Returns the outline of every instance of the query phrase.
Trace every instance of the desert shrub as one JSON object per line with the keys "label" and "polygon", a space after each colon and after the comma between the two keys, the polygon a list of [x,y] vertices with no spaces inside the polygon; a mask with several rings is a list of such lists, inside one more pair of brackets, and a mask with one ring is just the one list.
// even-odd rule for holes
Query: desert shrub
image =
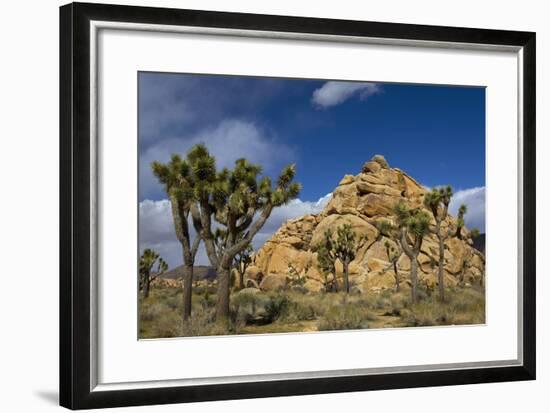
{"label": "desert shrub", "polygon": [[214,309],[196,306],[192,310],[191,317],[182,325],[181,334],[183,336],[197,336],[220,335],[227,334],[226,329],[221,326],[216,325],[215,320],[215,313]]}
{"label": "desert shrub", "polygon": [[203,295],[201,300],[200,301],[200,305],[204,308],[214,308],[216,304],[217,298],[217,297],[218,296],[207,293]]}
{"label": "desert shrub", "polygon": [[290,298],[281,315],[280,318],[282,321],[290,323],[300,321],[311,320],[315,319],[317,315],[315,306],[312,304],[312,300],[303,296],[301,297],[294,297]]}
{"label": "desert shrub", "polygon": [[390,303],[393,310],[397,311],[401,311],[405,308],[407,308],[410,304],[410,295],[407,293],[395,293],[390,299]]}
{"label": "desert shrub", "polygon": [[183,310],[182,295],[174,295],[167,297],[164,302],[165,302],[166,306],[173,310],[180,312],[184,311]]}
{"label": "desert shrub", "polygon": [[198,284],[195,284],[193,287],[193,292],[194,294],[203,295],[206,293],[208,293],[208,289],[207,286]]}
{"label": "desert shrub", "polygon": [[158,319],[161,315],[169,309],[163,303],[159,302],[143,301],[140,306],[140,321],[154,321]]}
{"label": "desert shrub", "polygon": [[420,326],[433,326],[439,324],[437,321],[440,316],[436,315],[437,309],[435,309],[430,305],[426,305],[426,302],[421,304],[417,304],[411,307],[410,311],[404,312],[402,310],[401,314],[404,322],[409,326],[417,327]]}
{"label": "desert shrub", "polygon": [[308,291],[302,288],[307,280],[305,275],[301,274],[290,262],[288,265],[287,274],[286,278],[287,286],[291,288],[294,288],[298,291]]}
{"label": "desert shrub", "polygon": [[141,301],[140,306],[140,338],[157,338],[174,337],[180,335],[181,317],[181,313],[172,308],[164,302],[160,301],[157,297],[150,297],[149,299]]}
{"label": "desert shrub", "polygon": [[324,315],[320,320],[318,328],[322,330],[360,329],[368,328],[368,310],[362,306],[357,304],[349,304],[341,306],[334,306],[328,309]]}
{"label": "desert shrub", "polygon": [[177,292],[181,292],[179,288],[174,288],[162,286],[156,286],[151,290],[151,294],[150,298],[152,297],[156,299],[157,300],[164,301],[168,298],[173,297],[179,293]]}
{"label": "desert shrub", "polygon": [[248,291],[245,289],[233,295],[231,301],[231,307],[232,319],[235,321],[241,321],[248,322],[257,317],[257,314],[266,312],[265,308],[271,299],[264,294],[257,291]]}
{"label": "desert shrub", "polygon": [[238,293],[231,296],[231,304],[237,309],[238,307],[252,305],[256,302],[257,298],[254,295],[256,294],[249,293],[245,290],[242,290],[242,291]]}
{"label": "desert shrub", "polygon": [[418,287],[417,288],[417,301],[420,302],[428,300],[431,300],[432,296],[432,294],[431,289],[429,289],[424,285],[419,283]]}
{"label": "desert shrub", "polygon": [[448,306],[452,309],[455,314],[455,324],[481,324],[485,322],[485,296],[484,291],[473,288],[464,288],[449,296],[449,302]]}
{"label": "desert shrub", "polygon": [[274,296],[269,299],[265,306],[266,319],[270,322],[277,320],[286,311],[288,306],[290,302],[288,298],[284,295]]}
{"label": "desert shrub", "polygon": [[389,289],[384,289],[380,292],[379,297],[386,299],[391,299],[394,295],[395,294],[393,290]]}
{"label": "desert shrub", "polygon": [[375,299],[374,304],[374,308],[378,310],[389,309],[392,305],[391,301],[390,299],[383,296],[380,296]]}
{"label": "desert shrub", "polygon": [[175,337],[180,336],[181,332],[181,314],[171,310],[164,312],[150,324],[149,335],[152,337],[160,337],[164,338]]}
{"label": "desert shrub", "polygon": [[467,288],[449,288],[447,291],[447,301],[444,303],[439,302],[436,296],[427,297],[422,301],[416,304],[409,306],[410,311],[404,312],[402,318],[408,326],[426,326],[464,324],[479,324],[485,322],[485,300],[484,293],[475,289]]}

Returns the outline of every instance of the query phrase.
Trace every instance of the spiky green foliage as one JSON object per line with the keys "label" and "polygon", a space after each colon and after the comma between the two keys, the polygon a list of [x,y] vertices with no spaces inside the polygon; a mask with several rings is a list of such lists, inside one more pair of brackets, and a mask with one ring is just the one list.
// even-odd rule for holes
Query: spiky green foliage
{"label": "spiky green foliage", "polygon": [[349,272],[349,265],[355,258],[358,247],[358,241],[355,233],[350,224],[344,224],[337,228],[337,235],[334,248],[336,258],[339,259],[343,266],[344,278],[344,288],[346,293],[350,293]]}
{"label": "spiky green foliage", "polygon": [[453,195],[453,191],[451,186],[444,186],[446,187],[434,188],[424,196],[424,204],[432,213],[435,219],[439,219],[443,220],[447,216],[447,212],[451,199]]}
{"label": "spiky green foliage", "polygon": [[[188,219],[191,211],[196,201],[196,195],[201,189],[196,176],[209,176],[209,162],[192,163],[183,159],[177,154],[173,154],[169,162],[164,164],[157,161],[152,162],[151,166],[153,173],[163,186],[170,200],[174,228],[176,236],[182,247],[184,267],[183,297],[184,301],[183,310],[183,319],[187,320],[191,313],[191,293],[193,274],[193,265],[200,241],[199,235],[191,243]],[[200,145],[194,150],[198,153],[192,154],[191,158],[196,160],[201,150]]]}
{"label": "spiky green foliage", "polygon": [[[219,280],[218,287],[217,318],[227,319],[229,311],[229,284],[230,270],[235,256],[245,250],[251,242],[253,238],[266,222],[274,208],[284,204],[297,197],[301,188],[300,184],[293,182],[296,172],[295,164],[284,168],[273,186],[270,177],[261,177],[262,169],[260,165],[253,164],[243,158],[236,161],[233,169],[217,170],[215,159],[204,145],[196,145],[188,152],[187,159],[193,184],[196,207],[192,211],[194,225],[204,242],[209,260],[217,270]],[[214,219],[220,226],[223,233],[216,234],[212,228]]]}
{"label": "spiky green foliage", "polygon": [[337,228],[337,236],[334,247],[337,258],[343,262],[346,261],[351,262],[355,257],[357,249],[358,244],[355,233],[352,229],[351,224],[344,224]]}
{"label": "spiky green foliage", "polygon": [[462,239],[462,229],[465,225],[464,217],[467,212],[467,206],[463,203],[459,208],[457,216],[457,221],[456,226],[457,224],[456,236],[457,238]]}
{"label": "spiky green foliage", "polygon": [[398,225],[399,228],[404,228],[411,234],[418,238],[423,237],[429,232],[431,217],[423,210],[419,208],[409,209],[404,202],[398,202],[394,207],[394,211],[397,217]]}
{"label": "spiky green foliage", "polygon": [[381,234],[390,237],[394,231],[395,229],[393,225],[390,221],[383,219],[385,220],[376,221],[375,226]]}
{"label": "spiky green foliage", "polygon": [[[398,222],[399,226],[403,226],[405,222],[405,220],[409,217],[410,213],[410,210],[404,202],[400,201],[395,204],[393,208],[395,214]],[[384,225],[386,224],[381,224]]]}
{"label": "spiky green foliage", "polygon": [[[344,283],[345,291],[349,293],[349,281],[348,266],[355,257],[360,242],[350,224],[344,224],[337,229],[335,238],[331,230],[327,229],[324,234],[323,240],[312,249],[317,253],[317,267],[324,276],[324,283],[325,291],[337,291],[338,289],[335,266],[336,260],[338,260],[342,263],[344,271]],[[331,273],[333,277],[331,281],[327,278]]]}
{"label": "spiky green foliage", "polygon": [[409,217],[406,222],[406,225],[410,233],[418,237],[423,237],[428,233],[430,225],[430,217],[425,211],[417,209],[417,210],[412,211]]}
{"label": "spiky green foliage", "polygon": [[289,263],[287,269],[287,275],[286,277],[287,285],[291,287],[295,287],[299,290],[304,286],[307,280],[305,274],[301,274],[292,263]]}
{"label": "spiky green foliage", "polygon": [[401,201],[394,205],[394,210],[397,217],[397,224],[400,231],[400,236],[399,240],[403,251],[411,261],[411,268],[410,272],[411,284],[411,296],[412,302],[417,302],[417,258],[421,248],[423,240],[430,230],[430,216],[423,210],[419,208],[410,209],[404,202]]}
{"label": "spiky green foliage", "polygon": [[243,290],[244,286],[244,276],[248,267],[252,263],[252,259],[253,249],[252,244],[248,243],[244,249],[240,251],[235,255],[234,262],[234,268],[237,272],[239,276],[239,283],[238,288]]}
{"label": "spiky green foliage", "polygon": [[474,239],[480,236],[480,232],[478,228],[474,228],[470,231],[469,236],[470,234],[470,238]]}
{"label": "spiky green foliage", "polygon": [[189,214],[190,207],[194,197],[193,179],[190,165],[178,155],[174,153],[168,163],[164,164],[157,161],[152,162],[151,166],[153,173],[163,186],[172,204],[172,210],[176,235],[180,242],[189,242],[189,236],[187,226],[187,218]]}
{"label": "spiky green foliage", "polygon": [[[453,193],[452,186],[444,186],[446,187],[434,188],[424,197],[424,204],[431,212],[435,221],[435,228],[434,232],[438,239],[439,245],[438,286],[439,284],[439,297],[441,301],[444,301],[445,288],[444,285],[444,242],[452,234],[450,228],[444,231],[442,227],[442,222],[444,222],[448,215],[448,209]],[[460,228],[457,228],[457,234],[460,234]]]}
{"label": "spiky green foliage", "polygon": [[[148,297],[151,283],[162,274],[167,271],[168,267],[167,263],[163,260],[157,252],[148,248],[143,251],[139,261],[139,282],[140,288],[143,292],[144,297]],[[156,262],[156,267],[153,271],[155,264]]]}

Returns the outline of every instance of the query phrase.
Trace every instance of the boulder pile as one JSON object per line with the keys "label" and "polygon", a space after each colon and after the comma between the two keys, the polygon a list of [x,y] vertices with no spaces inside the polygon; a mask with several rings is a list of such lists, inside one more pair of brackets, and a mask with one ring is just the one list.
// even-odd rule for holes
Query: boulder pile
{"label": "boulder pile", "polygon": [[[285,288],[290,270],[306,278],[304,288],[311,292],[319,292],[323,287],[324,277],[318,267],[315,246],[322,241],[327,228],[335,234],[337,228],[344,224],[349,224],[360,240],[356,256],[349,266],[352,290],[359,293],[394,288],[395,279],[386,247],[387,243],[397,248],[397,240],[392,235],[380,233],[377,224],[382,219],[396,224],[394,206],[399,200],[412,208],[423,207],[423,199],[428,191],[414,179],[398,168],[391,168],[383,156],[377,155],[363,165],[361,172],[356,175],[345,175],[333,192],[331,199],[320,214],[306,215],[286,222],[276,232],[254,255],[253,264],[247,270],[244,281],[267,291]],[[481,283],[485,269],[485,256],[472,246],[468,230],[464,226],[459,237],[451,237],[445,241],[445,275],[447,285],[455,285],[460,282],[467,284]],[[425,236],[418,259],[420,282],[432,288],[437,282],[438,243],[435,234]],[[410,261],[403,253],[398,260],[398,270],[404,285],[408,283]],[[456,218],[450,216],[443,222],[443,229],[456,227]],[[338,278],[342,278],[342,267],[337,260],[336,269]]]}

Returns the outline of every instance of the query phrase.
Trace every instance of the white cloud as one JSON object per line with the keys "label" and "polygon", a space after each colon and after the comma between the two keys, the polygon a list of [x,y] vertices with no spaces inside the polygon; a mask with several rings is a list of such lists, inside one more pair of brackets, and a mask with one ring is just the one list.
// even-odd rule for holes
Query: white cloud
{"label": "white cloud", "polygon": [[453,196],[449,206],[449,210],[452,215],[456,216],[456,215],[461,204],[465,204],[468,209],[465,218],[465,223],[468,229],[477,228],[483,233],[485,232],[485,187],[476,187],[457,191]]}
{"label": "white cloud", "polygon": [[255,249],[257,249],[274,234],[281,225],[288,220],[303,216],[309,214],[318,214],[327,205],[333,193],[329,193],[316,201],[303,201],[299,199],[293,200],[286,205],[274,209],[272,213],[264,226],[256,236],[253,243]]}
{"label": "white cloud", "polygon": [[281,143],[277,143],[269,137],[266,132],[253,123],[235,119],[221,121],[215,128],[205,129],[191,137],[178,137],[165,139],[151,146],[140,155],[140,169],[139,178],[141,198],[156,198],[162,194],[162,188],[151,172],[150,163],[154,161],[167,162],[173,153],[185,154],[192,146],[198,143],[204,143],[215,157],[218,168],[232,167],[236,159],[244,157],[252,162],[261,164],[267,172],[276,165],[285,162],[290,162],[293,157],[291,148]]}
{"label": "white cloud", "polygon": [[357,93],[358,93],[361,99],[366,99],[370,96],[378,93],[382,90],[379,85],[374,83],[360,82],[327,81],[324,85],[313,92],[312,103],[318,107],[325,108],[337,105],[342,103]]}
{"label": "white cloud", "polygon": [[[170,203],[167,199],[158,201],[145,200],[139,203],[139,217],[140,251],[146,248],[151,248],[159,252],[171,268],[183,264],[181,247],[175,236],[172,220]],[[256,250],[262,246],[285,221],[308,214],[312,214],[320,212],[328,202],[333,194],[328,194],[316,201],[303,201],[299,199],[293,200],[288,204],[275,209],[262,229],[254,238],[253,245]],[[210,265],[203,246],[200,246],[196,260],[196,265]],[[190,236],[195,237],[195,233],[192,228]]]}
{"label": "white cloud", "polygon": [[157,243],[175,240],[175,235],[171,213],[171,205],[168,199],[157,201],[146,200],[139,203],[139,225],[140,241],[144,240],[149,243]]}

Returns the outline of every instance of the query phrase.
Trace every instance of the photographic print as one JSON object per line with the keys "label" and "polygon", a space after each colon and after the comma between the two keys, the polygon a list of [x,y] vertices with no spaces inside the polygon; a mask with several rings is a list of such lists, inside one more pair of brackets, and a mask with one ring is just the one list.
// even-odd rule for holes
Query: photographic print
{"label": "photographic print", "polygon": [[139,267],[137,282],[139,339],[240,334],[285,333],[485,324],[485,88],[477,87],[147,72],[138,73],[139,200]]}

